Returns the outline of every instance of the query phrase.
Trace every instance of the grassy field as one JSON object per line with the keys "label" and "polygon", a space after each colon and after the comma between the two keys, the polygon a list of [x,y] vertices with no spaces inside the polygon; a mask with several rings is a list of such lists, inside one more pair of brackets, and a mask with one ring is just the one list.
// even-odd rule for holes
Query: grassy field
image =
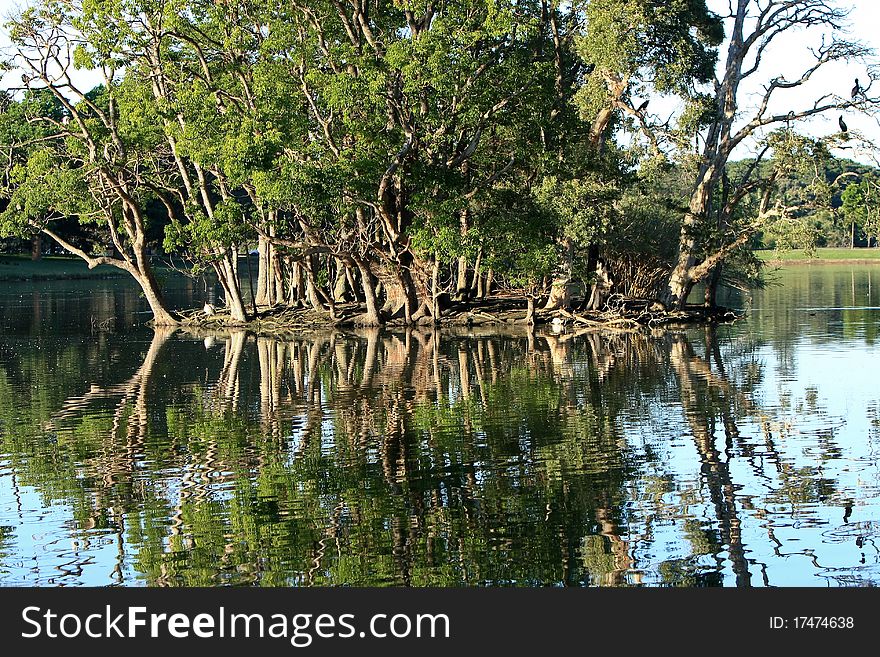
{"label": "grassy field", "polygon": [[113,267],[104,265],[90,270],[82,259],[74,257],[61,257],[57,256],[45,257],[38,261],[32,261],[29,255],[0,255],[0,281],[51,280],[97,279],[121,277],[126,274]]}
{"label": "grassy field", "polygon": [[880,248],[819,248],[812,257],[808,255],[802,250],[793,250],[782,252],[778,252],[774,250],[761,250],[754,252],[764,261],[770,263],[816,263],[814,264],[848,262],[880,262]]}

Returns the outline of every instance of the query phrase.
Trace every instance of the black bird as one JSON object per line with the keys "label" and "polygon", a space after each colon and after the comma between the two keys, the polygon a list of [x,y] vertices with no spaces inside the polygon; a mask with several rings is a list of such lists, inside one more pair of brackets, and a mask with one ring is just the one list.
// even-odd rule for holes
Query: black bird
{"label": "black bird", "polygon": [[29,83],[29,79],[27,75],[23,73],[21,76],[21,77],[23,84],[27,85]]}
{"label": "black bird", "polygon": [[645,100],[636,110],[637,113],[640,113],[644,111],[647,107],[649,103],[649,100]]}
{"label": "black bird", "polygon": [[855,80],[855,84],[851,92],[851,97],[854,99],[860,94],[862,90],[859,81],[857,77]]}
{"label": "black bird", "polygon": [[590,75],[595,69],[595,65],[594,63],[591,63],[587,64],[584,70],[585,75]]}
{"label": "black bird", "polygon": [[844,121],[842,116],[840,116],[838,120],[839,125],[841,133],[847,133],[848,129],[848,127]]}

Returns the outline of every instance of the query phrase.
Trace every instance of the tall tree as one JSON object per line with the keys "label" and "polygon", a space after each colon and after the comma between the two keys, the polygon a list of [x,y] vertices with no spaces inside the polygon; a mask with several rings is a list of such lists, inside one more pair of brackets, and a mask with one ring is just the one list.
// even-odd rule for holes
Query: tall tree
{"label": "tall tree", "polygon": [[[686,212],[682,220],[677,259],[661,299],[668,308],[682,308],[693,286],[710,275],[729,254],[747,242],[760,226],[764,215],[732,232],[727,220],[750,189],[766,186],[773,181],[755,179],[757,167],[753,167],[738,181],[730,181],[725,178],[726,165],[735,150],[769,130],[809,117],[841,110],[872,111],[880,100],[869,95],[870,83],[865,85],[858,94],[851,94],[849,88],[824,93],[811,104],[777,113],[770,110],[780,92],[806,85],[817,71],[832,63],[865,61],[872,52],[861,44],[845,39],[842,28],[848,12],[830,0],[737,0],[726,19],[728,29],[725,64],[714,84],[713,94],[704,114],[703,143],[698,170]],[[811,52],[800,74],[790,79],[775,75],[765,85],[756,106],[752,107],[744,102],[740,84],[766,74],[770,64],[764,56],[778,39],[797,30],[828,30],[832,35]],[[707,235],[724,234],[723,243],[710,251]],[[767,145],[756,161],[775,151]]]}
{"label": "tall tree", "polygon": [[[585,6],[586,30],[577,40],[577,50],[584,63],[586,75],[577,91],[576,101],[581,114],[589,124],[589,152],[580,154],[581,163],[570,162],[569,179],[574,197],[583,194],[573,188],[617,187],[619,195],[627,167],[609,141],[615,127],[623,125],[622,118],[631,119],[632,128],[648,138],[654,152],[658,152],[656,122],[650,118],[645,105],[637,100],[652,94],[674,94],[689,100],[696,96],[695,87],[710,80],[717,55],[716,47],[722,38],[720,18],[707,9],[704,0],[676,0],[672,2],[657,2],[649,0],[592,0]],[[575,274],[575,253],[582,252],[589,254],[584,274],[592,276],[599,261],[598,255],[606,232],[601,223],[591,219],[587,208],[583,204],[567,209],[566,214],[581,217],[579,222],[564,221],[560,237],[561,265],[545,308],[554,309],[569,304]],[[607,197],[587,202],[589,206],[610,205]],[[593,301],[599,288],[593,287]]]}
{"label": "tall tree", "polygon": [[[26,10],[10,23],[10,35],[15,47],[15,61],[25,72],[22,77],[25,87],[51,94],[57,107],[29,115],[25,120],[40,123],[46,132],[39,139],[44,147],[30,151],[27,162],[20,165],[11,173],[17,183],[4,216],[5,231],[41,231],[67,251],[85,260],[90,268],[106,263],[129,273],[140,286],[150,306],[155,324],[170,325],[177,321],[163,302],[161,291],[153,273],[148,250],[146,205],[150,191],[142,182],[154,165],[155,134],[150,128],[149,108],[138,105],[140,112],[127,111],[126,103],[138,104],[137,89],[124,82],[118,72],[124,63],[99,47],[90,55],[80,47],[82,40],[64,3],[49,2]],[[90,250],[78,247],[53,229],[52,221],[68,216],[78,216],[81,222],[99,222],[107,241]],[[86,66],[101,72],[103,85],[90,92],[83,91],[72,78],[74,66]],[[10,148],[26,145],[18,142]]]}

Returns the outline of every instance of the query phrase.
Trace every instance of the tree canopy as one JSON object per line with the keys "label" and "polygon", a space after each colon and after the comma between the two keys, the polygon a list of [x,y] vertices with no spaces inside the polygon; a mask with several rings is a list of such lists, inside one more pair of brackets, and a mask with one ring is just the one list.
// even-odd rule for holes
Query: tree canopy
{"label": "tree canopy", "polygon": [[[172,253],[219,281],[231,322],[245,322],[270,308],[308,305],[336,319],[340,303],[361,304],[360,324],[439,322],[447,295],[473,302],[501,288],[555,308],[578,303],[599,310],[613,292],[681,307],[695,282],[721,280],[722,266],[769,222],[804,216],[781,203],[780,186],[827,156],[842,136],[808,137],[795,130],[799,121],[827,111],[871,111],[878,105],[867,79],[858,97],[828,96],[782,118],[767,111],[772,93],[802,84],[825,63],[869,59],[872,53],[835,30],[846,12],[823,0],[760,3],[739,0],[728,17],[713,14],[703,0],[558,2],[551,0],[320,0],[313,2],[170,0],[41,0],[8,25],[16,50],[11,64],[24,70],[22,89],[9,89],[0,120],[0,143],[7,154],[2,191],[8,202],[0,218],[2,236],[44,234],[91,265],[110,264],[130,273],[143,289],[158,324],[174,324],[178,319],[165,305],[150,262],[156,252]],[[756,109],[743,106],[738,83],[769,68],[761,57],[778,33],[804,28],[836,31],[798,80],[772,79]],[[753,164],[732,175],[726,164],[745,141],[761,145]],[[686,110],[663,120],[648,109],[651,97],[676,96]],[[242,256],[258,253],[257,285],[251,295],[241,277]],[[72,240],[55,226],[72,219],[92,229],[86,242]],[[78,69],[96,71],[103,81],[95,89],[80,89]],[[808,202],[830,201],[838,181],[824,181],[829,190],[813,190]]]}

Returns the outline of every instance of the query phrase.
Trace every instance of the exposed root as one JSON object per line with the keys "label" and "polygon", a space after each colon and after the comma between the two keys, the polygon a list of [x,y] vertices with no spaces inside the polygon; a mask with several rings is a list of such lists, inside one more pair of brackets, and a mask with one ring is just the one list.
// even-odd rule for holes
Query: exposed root
{"label": "exposed root", "polygon": [[[534,318],[537,325],[552,323],[555,330],[562,330],[565,325],[575,325],[587,329],[614,331],[642,331],[683,324],[728,322],[737,320],[742,316],[727,308],[708,309],[701,306],[692,306],[679,311],[668,312],[651,300],[612,298],[604,311],[575,312],[565,309],[536,311]],[[244,329],[259,335],[278,335],[329,328],[376,326],[374,322],[369,321],[362,304],[336,304],[334,317],[328,311],[282,306],[262,309],[255,318],[243,323],[235,320],[222,309],[215,314],[207,315],[201,310],[179,312],[182,328],[204,330]],[[524,325],[525,301],[517,298],[491,298],[475,307],[469,303],[459,303],[446,310],[439,319],[428,315],[419,320],[419,325],[460,326]],[[393,327],[406,326],[402,317],[385,321],[384,326]]]}

